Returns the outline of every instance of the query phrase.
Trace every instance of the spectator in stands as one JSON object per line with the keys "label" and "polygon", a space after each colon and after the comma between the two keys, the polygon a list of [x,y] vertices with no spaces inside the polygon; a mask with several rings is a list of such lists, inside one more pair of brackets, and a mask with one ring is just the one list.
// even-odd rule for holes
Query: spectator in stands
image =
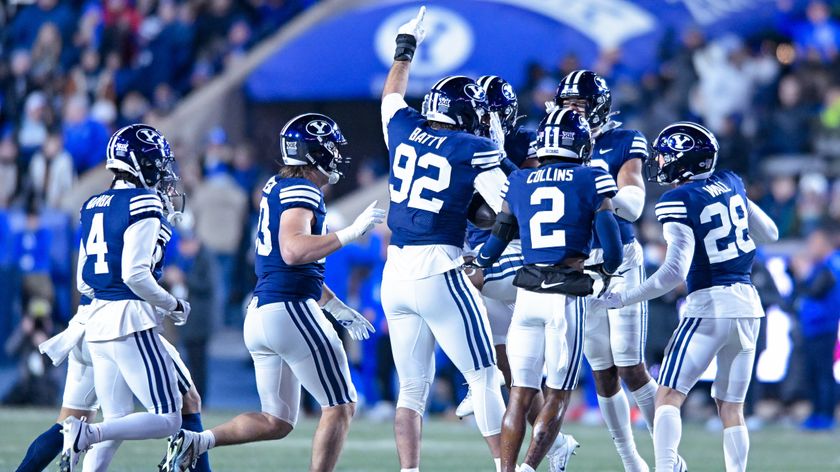
{"label": "spectator in stands", "polygon": [[813,410],[801,427],[810,430],[826,430],[834,428],[834,416],[836,383],[833,370],[835,348],[837,344],[838,326],[840,319],[840,255],[830,240],[830,236],[825,230],[816,230],[809,236],[806,248],[798,253],[791,260],[790,267],[795,283],[794,299],[799,318],[799,328],[803,339],[806,367],[806,371]]}
{"label": "spectator in stands", "polygon": [[40,201],[31,194],[27,198],[25,210],[25,222],[23,228],[12,236],[12,252],[17,258],[16,262],[22,277],[23,296],[25,304],[31,298],[43,298],[54,303],[54,289],[51,277],[51,267],[52,263],[50,253],[53,235],[47,227],[41,221],[42,210]]}
{"label": "spectator in stands", "polygon": [[236,181],[245,192],[249,192],[257,186],[260,171],[253,159],[253,147],[248,143],[241,143],[235,147],[232,159],[232,175]]}
{"label": "spectator in stands", "polygon": [[[42,84],[47,80],[57,78],[62,71],[62,40],[58,28],[52,23],[46,23],[41,28],[32,49],[32,65],[31,74]],[[72,59],[66,58],[67,63]],[[67,51],[72,51],[69,47]]]}
{"label": "spectator in stands", "polygon": [[779,83],[778,90],[779,105],[761,125],[759,133],[759,143],[763,143],[759,151],[766,155],[779,154],[793,154],[809,152],[811,144],[811,122],[815,114],[815,110],[802,100],[802,86],[797,76],[792,74],[783,77]]}
{"label": "spectator in stands", "polygon": [[29,73],[31,69],[31,57],[29,51],[24,49],[16,49],[11,55],[9,75],[3,77],[1,82],[3,90],[2,103],[0,117],[11,122],[17,122],[23,109],[24,101],[33,89],[33,86],[29,77]]}
{"label": "spectator in stands", "polygon": [[[14,136],[10,133],[6,133],[0,140],[0,209],[7,209],[16,195],[17,185],[19,175],[17,163],[18,154]],[[0,233],[9,228],[0,227]],[[0,239],[2,239],[3,234],[0,234]]]}
{"label": "spectator in stands", "polygon": [[47,207],[58,208],[64,195],[71,189],[75,179],[75,175],[72,158],[64,148],[61,133],[54,132],[48,136],[40,151],[35,154],[30,163],[28,175],[30,188],[35,198],[45,203]]}
{"label": "spectator in stands", "polygon": [[35,4],[23,9],[14,19],[11,26],[10,37],[11,42],[17,47],[29,48],[33,45],[42,26],[47,23],[52,23],[57,27],[63,40],[68,42],[72,39],[72,35],[75,24],[75,16],[68,3],[57,0],[38,0]]}
{"label": "spectator in stands", "polygon": [[28,166],[29,159],[34,152],[42,146],[47,136],[47,120],[49,112],[46,94],[36,91],[31,93],[27,96],[24,108],[24,116],[19,128],[17,138],[20,150],[20,157],[19,164],[22,166]]}
{"label": "spectator in stands", "polygon": [[793,27],[793,37],[799,57],[808,58],[815,58],[824,62],[830,62],[838,56],[838,49],[840,49],[840,23],[836,20],[831,18],[831,12],[827,3],[821,0],[810,1],[806,11],[807,20]]}
{"label": "spectator in stands", "polygon": [[208,344],[214,325],[214,284],[217,279],[216,268],[213,260],[194,233],[188,230],[179,232],[176,257],[166,269],[164,274],[166,285],[183,294],[192,307],[192,313],[185,326],[177,330],[186,351],[187,365],[200,396],[206,401],[208,365]]}
{"label": "spectator in stands", "polygon": [[779,228],[780,239],[792,237],[796,235],[797,224],[796,215],[796,183],[794,178],[790,176],[776,176],[771,180],[768,193],[762,198],[758,202],[761,208],[768,213]]}
{"label": "spectator in stands", "polygon": [[807,173],[800,177],[797,200],[796,211],[799,221],[799,234],[806,235],[811,233],[824,223],[824,219],[826,215],[829,195],[829,184],[825,176],[820,173]]}
{"label": "spectator in stands", "polygon": [[63,120],[63,128],[64,146],[72,156],[77,173],[81,175],[105,160],[104,150],[107,144],[109,137],[108,131],[102,124],[95,121],[89,116],[89,105],[88,98],[83,95],[74,95],[68,99],[64,109]]}
{"label": "spectator in stands", "polygon": [[48,374],[52,366],[38,350],[38,345],[52,336],[53,328],[51,319],[52,307],[49,300],[42,298],[33,298],[27,305],[26,314],[5,344],[5,351],[8,356],[18,359],[19,378],[2,400],[4,405],[29,405],[50,406],[54,405],[58,393],[57,386]]}

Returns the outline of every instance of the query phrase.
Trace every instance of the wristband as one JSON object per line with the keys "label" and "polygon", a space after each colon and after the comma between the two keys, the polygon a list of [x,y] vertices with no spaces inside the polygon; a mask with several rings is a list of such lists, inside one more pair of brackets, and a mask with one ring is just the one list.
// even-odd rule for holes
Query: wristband
{"label": "wristband", "polygon": [[394,58],[395,61],[406,61],[411,62],[417,47],[417,42],[415,36],[408,34],[398,34],[396,41],[396,48]]}

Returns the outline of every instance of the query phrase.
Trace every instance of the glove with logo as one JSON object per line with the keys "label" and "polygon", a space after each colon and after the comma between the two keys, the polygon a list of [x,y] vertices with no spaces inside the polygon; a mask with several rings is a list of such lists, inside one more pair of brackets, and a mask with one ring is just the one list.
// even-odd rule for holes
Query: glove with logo
{"label": "glove with logo", "polygon": [[398,30],[398,34],[396,40],[396,49],[394,57],[394,61],[411,61],[417,48],[425,38],[426,32],[423,22],[426,10],[426,6],[422,6],[419,11],[416,17],[401,26]]}
{"label": "glove with logo", "polygon": [[375,329],[367,319],[359,313],[346,305],[340,299],[333,297],[321,308],[327,312],[348,331],[352,339],[357,340],[364,340],[369,338],[369,334],[375,332]]}
{"label": "glove with logo", "polygon": [[376,225],[384,222],[385,210],[374,206],[379,202],[375,200],[357,217],[351,225],[335,233],[343,247],[350,242],[359,238],[365,234]]}
{"label": "glove with logo", "polygon": [[604,270],[602,263],[585,266],[583,271],[594,280],[593,291],[596,297],[601,297],[608,289],[613,278],[622,277],[623,272],[610,273]]}

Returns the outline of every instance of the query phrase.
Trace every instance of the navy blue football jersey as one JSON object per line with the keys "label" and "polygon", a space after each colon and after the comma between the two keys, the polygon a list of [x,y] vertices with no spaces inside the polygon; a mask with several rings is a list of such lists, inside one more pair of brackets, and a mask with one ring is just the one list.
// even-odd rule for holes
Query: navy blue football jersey
{"label": "navy blue football jersey", "polygon": [[569,257],[587,257],[590,251],[596,211],[600,208],[604,199],[613,197],[618,190],[614,180],[604,169],[571,163],[556,163],[533,169],[523,169],[510,174],[503,193],[512,214],[517,218],[522,244],[522,253],[526,264],[557,264]]}
{"label": "navy blue football jersey", "polygon": [[[506,136],[504,146],[507,157],[518,169],[526,160],[532,158],[536,158],[536,133],[520,126],[511,133]],[[474,249],[487,241],[491,233],[491,229],[480,229],[468,221],[467,228],[467,243],[470,248]],[[504,165],[501,169],[505,170]]]}
{"label": "navy blue football jersey", "polygon": [[[647,140],[640,131],[618,128],[614,128],[606,131],[595,139],[595,143],[589,166],[599,167],[607,171],[617,181],[620,169],[628,161],[634,159],[646,159],[648,155],[648,147]],[[633,223],[616,216],[619,227],[622,244],[632,243],[634,237]],[[601,247],[599,241],[594,237],[593,247]]]}
{"label": "navy blue football jersey", "polygon": [[748,219],[748,202],[744,186],[740,178],[732,171],[716,171],[709,179],[688,182],[663,194],[656,206],[655,212],[660,223],[673,222],[688,225],[695,237],[695,248],[686,283],[689,293],[714,286],[727,286],[739,283],[752,283],[750,278],[756,247],[749,234]]}
{"label": "navy blue football jersey", "polygon": [[82,242],[87,256],[82,272],[83,281],[94,290],[96,299],[113,301],[122,300],[140,300],[123,282],[121,262],[124,244],[124,233],[131,225],[145,218],[156,218],[164,225],[163,208],[160,198],[151,189],[125,189],[111,189],[101,194],[93,196],[83,205],[80,213]]}
{"label": "navy blue football jersey", "polygon": [[399,247],[418,245],[449,245],[462,247],[465,239],[467,209],[474,190],[474,180],[480,173],[498,167],[502,155],[491,140],[459,131],[431,128],[420,113],[407,106],[397,111],[386,126],[391,169],[389,180],[390,204],[388,215],[388,225],[392,232],[391,244]]}
{"label": "navy blue football jersey", "polygon": [[314,235],[326,235],[326,226],[325,222],[326,210],[321,190],[309,180],[298,178],[283,178],[275,175],[263,186],[256,241],[256,251],[255,268],[257,279],[254,295],[258,298],[258,305],[287,301],[320,300],[325,271],[324,260],[292,266],[285,263],[282,258],[279,245],[279,224],[281,215],[285,210],[293,208],[304,208],[312,211],[315,219],[310,233]]}

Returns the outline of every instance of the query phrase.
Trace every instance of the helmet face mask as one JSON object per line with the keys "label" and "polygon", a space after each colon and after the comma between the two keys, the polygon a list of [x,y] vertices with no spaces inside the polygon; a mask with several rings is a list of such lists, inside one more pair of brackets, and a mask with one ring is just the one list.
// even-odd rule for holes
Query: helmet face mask
{"label": "helmet face mask", "polygon": [[490,111],[488,106],[486,92],[470,78],[463,76],[450,76],[438,81],[424,98],[422,109],[422,114],[428,120],[455,126],[458,130],[477,135],[486,135],[489,125],[485,118]]}
{"label": "helmet face mask", "polygon": [[558,86],[555,96],[555,103],[562,108],[567,100],[580,100],[584,102],[586,118],[593,130],[602,126],[608,122],[611,109],[611,92],[605,80],[594,72],[586,70],[576,70],[564,77]]}
{"label": "helmet face mask", "polygon": [[652,146],[651,156],[644,162],[644,172],[647,180],[661,185],[678,184],[691,180],[701,180],[709,177],[715,170],[719,146],[715,137],[709,130],[698,124],[690,122],[679,122],[668,126],[658,135]]}
{"label": "helmet face mask", "polygon": [[511,133],[515,128],[516,122],[518,118],[518,98],[511,84],[505,80],[497,76],[481,76],[476,82],[486,91],[489,112],[493,112],[497,113],[500,119],[503,129],[506,134]]}
{"label": "helmet face mask", "polygon": [[285,125],[280,134],[281,142],[281,154],[284,165],[293,166],[312,165],[327,178],[330,184],[338,183],[343,174],[339,171],[339,166],[347,163],[350,158],[340,155],[339,146],[346,145],[347,141],[336,122],[325,115],[314,113],[307,113],[293,118]]}

